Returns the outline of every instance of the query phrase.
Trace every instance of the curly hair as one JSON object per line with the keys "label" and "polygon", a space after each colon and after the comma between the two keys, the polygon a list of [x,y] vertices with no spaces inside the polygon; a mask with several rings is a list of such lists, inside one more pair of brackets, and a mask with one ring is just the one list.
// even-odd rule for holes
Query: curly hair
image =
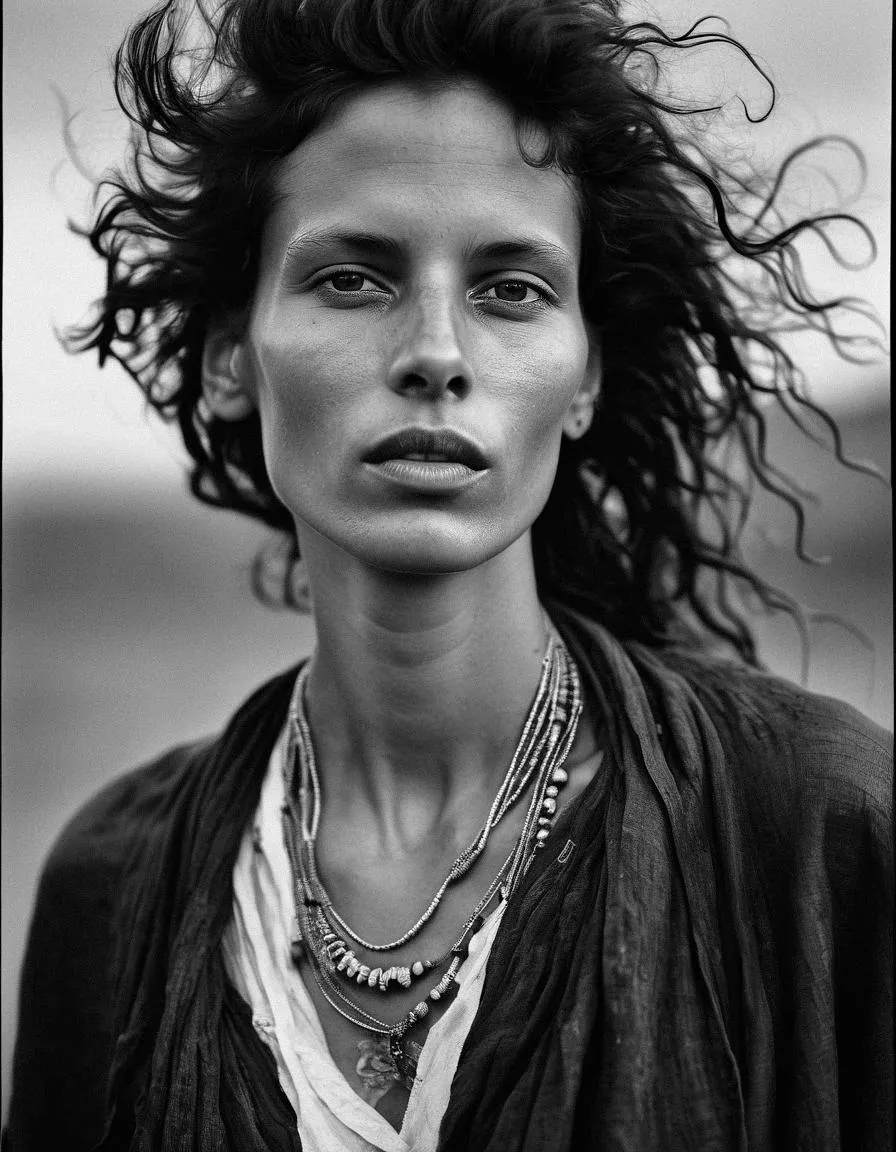
{"label": "curly hair", "polygon": [[[255,286],[261,230],[270,207],[276,166],[347,99],[378,83],[403,79],[420,85],[475,78],[505,101],[517,117],[521,152],[528,164],[557,167],[574,180],[581,216],[580,296],[584,317],[602,344],[603,384],[595,419],[584,438],[563,442],[554,486],[531,534],[539,594],[595,617],[619,637],[658,646],[680,637],[725,643],[747,662],[758,664],[748,602],[804,620],[801,606],[747,567],[740,544],[756,483],[790,505],[796,517],[795,548],[804,560],[802,493],[766,456],[766,405],[775,403],[809,436],[813,418],[826,424],[833,453],[846,466],[836,423],[806,395],[802,374],[783,346],[782,334],[800,328],[822,331],[846,358],[856,337],[837,333],[831,318],[836,309],[864,310],[855,299],[816,300],[806,282],[795,242],[814,232],[842,262],[826,231],[834,221],[859,222],[839,211],[786,223],[778,205],[787,169],[820,139],[796,149],[772,176],[712,157],[693,118],[719,110],[675,103],[661,94],[661,55],[707,44],[730,44],[769,80],[743,46],[702,21],[675,37],[651,23],[624,23],[616,0],[226,0],[211,11],[195,0],[190,11],[169,0],[134,25],[115,57],[116,94],[132,125],[128,161],[98,187],[94,224],[83,232],[107,266],[107,286],[94,317],[71,334],[71,346],[120,361],[162,416],[177,423],[192,461],[190,487],[199,500],[253,516],[287,535],[290,561],[299,555],[292,517],[274,493],[265,466],[258,415],[233,423],[215,418],[201,398],[202,352],[209,323],[247,308]],[[535,122],[547,143],[538,156],[525,149],[522,127]],[[732,446],[741,454],[741,476],[725,457]]]}

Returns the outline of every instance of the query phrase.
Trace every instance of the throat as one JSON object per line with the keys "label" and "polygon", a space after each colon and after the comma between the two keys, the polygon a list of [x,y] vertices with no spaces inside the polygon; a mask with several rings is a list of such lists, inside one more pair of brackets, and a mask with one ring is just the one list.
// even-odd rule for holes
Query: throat
{"label": "throat", "polygon": [[[469,788],[499,782],[501,767],[511,757],[536,686],[551,626],[536,594],[528,537],[497,559],[473,571],[436,578],[402,573],[379,573],[375,584],[366,572],[349,581],[341,567],[315,573],[315,611],[318,645],[310,663],[306,700],[308,716],[333,803],[355,800],[397,827],[416,825],[427,818],[421,806],[434,808],[429,823],[449,817],[454,791],[459,805],[469,802]],[[408,798],[417,811],[387,813],[396,798]],[[340,590],[338,601],[327,592],[333,584]],[[312,547],[308,565],[317,558]]]}
{"label": "throat", "polygon": [[375,870],[385,875],[425,874],[456,856],[483,827],[502,778],[491,764],[477,772],[477,763],[468,760],[454,771],[397,773],[392,771],[373,776],[357,774],[355,787],[348,793],[332,788],[327,795],[320,826],[320,839],[335,866],[339,860],[351,861],[360,872]]}
{"label": "throat", "polygon": [[[363,824],[344,819],[352,798],[350,789],[340,797],[338,776],[335,799],[324,791],[306,705],[307,665],[299,672],[291,704],[284,757],[284,825],[296,893],[297,955],[306,961],[318,993],[344,1023],[372,1034],[367,1049],[355,1058],[354,1073],[371,1095],[389,1096],[384,1055],[376,1037],[390,1037],[393,1070],[401,1069],[402,1043],[415,1038],[460,990],[459,974],[473,940],[496,901],[511,895],[536,853],[544,848],[569,774],[563,766],[573,747],[582,710],[581,688],[575,664],[560,638],[552,634],[545,649],[534,694],[494,796],[461,851],[416,853],[413,868],[403,858],[375,858],[375,844],[368,839],[359,856],[358,838],[364,835]],[[325,796],[331,817],[324,824]],[[391,998],[389,1016],[380,1015]]]}

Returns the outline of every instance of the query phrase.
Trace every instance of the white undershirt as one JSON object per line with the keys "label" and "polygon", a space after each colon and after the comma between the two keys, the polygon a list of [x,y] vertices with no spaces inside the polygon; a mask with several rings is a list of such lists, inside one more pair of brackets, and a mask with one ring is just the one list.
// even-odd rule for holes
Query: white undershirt
{"label": "white undershirt", "polygon": [[459,990],[441,1018],[433,1024],[426,1038],[400,1133],[353,1089],[331,1057],[315,1005],[290,955],[289,930],[295,910],[290,866],[284,842],[281,811],[283,796],[282,733],[270,760],[254,822],[244,833],[233,875],[233,914],[222,941],[225,968],[231,981],[252,1009],[254,1026],[275,1057],[280,1083],[298,1118],[298,1130],[305,1152],[433,1152],[461,1050],[479,1005],[488,957],[506,905],[501,902],[470,942],[469,954],[457,973]]}

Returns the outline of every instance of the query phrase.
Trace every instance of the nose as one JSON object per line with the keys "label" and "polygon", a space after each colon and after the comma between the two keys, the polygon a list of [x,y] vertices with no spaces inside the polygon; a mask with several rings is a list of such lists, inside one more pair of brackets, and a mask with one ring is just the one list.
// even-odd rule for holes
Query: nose
{"label": "nose", "polygon": [[447,395],[460,399],[468,393],[473,384],[471,367],[464,350],[461,328],[464,321],[458,316],[448,291],[434,290],[422,294],[409,308],[406,321],[399,333],[397,349],[388,374],[388,385],[395,392],[419,396],[424,399],[440,399]]}

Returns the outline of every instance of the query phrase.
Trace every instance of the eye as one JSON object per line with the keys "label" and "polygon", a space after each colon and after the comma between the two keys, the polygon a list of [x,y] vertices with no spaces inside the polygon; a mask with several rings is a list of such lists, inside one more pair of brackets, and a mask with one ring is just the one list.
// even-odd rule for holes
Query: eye
{"label": "eye", "polygon": [[543,304],[547,301],[548,294],[527,281],[515,279],[507,279],[491,285],[479,294],[479,298],[498,301],[502,303],[531,306]]}
{"label": "eye", "polygon": [[320,272],[312,287],[314,291],[330,306],[347,308],[374,305],[382,305],[389,297],[390,291],[388,287],[361,268],[339,267]]}
{"label": "eye", "polygon": [[329,285],[337,292],[347,294],[358,293],[365,289],[369,291],[370,289],[379,290],[379,286],[367,276],[361,272],[354,270],[347,269],[333,272],[322,282]]}

